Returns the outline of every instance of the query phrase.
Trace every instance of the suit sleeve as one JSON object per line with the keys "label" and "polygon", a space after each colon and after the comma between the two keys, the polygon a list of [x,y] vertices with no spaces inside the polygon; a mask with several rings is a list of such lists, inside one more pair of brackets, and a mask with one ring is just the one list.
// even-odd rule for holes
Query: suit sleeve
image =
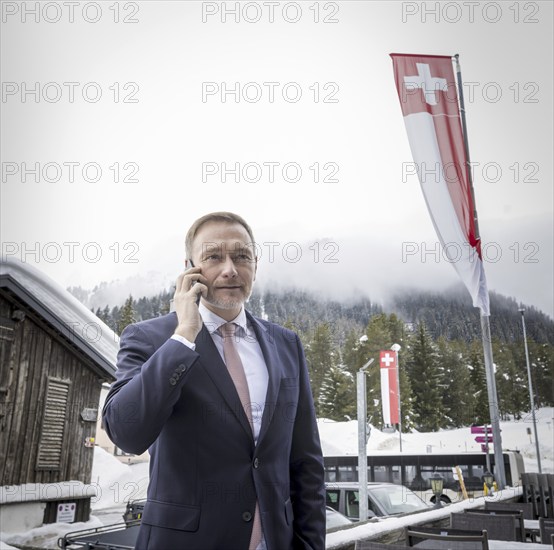
{"label": "suit sleeve", "polygon": [[302,345],[296,335],[299,361],[299,382],[300,390],[298,407],[294,425],[290,462],[290,488],[294,517],[294,550],[323,550],[325,546],[326,514],[325,507],[325,493],[323,460],[313,401],[306,362]]}
{"label": "suit sleeve", "polygon": [[176,340],[169,339],[156,349],[143,328],[139,325],[130,325],[122,332],[117,362],[116,381],[110,389],[103,410],[103,422],[110,439],[125,452],[141,454],[156,440],[180,396],[182,386],[199,356],[196,352]]}

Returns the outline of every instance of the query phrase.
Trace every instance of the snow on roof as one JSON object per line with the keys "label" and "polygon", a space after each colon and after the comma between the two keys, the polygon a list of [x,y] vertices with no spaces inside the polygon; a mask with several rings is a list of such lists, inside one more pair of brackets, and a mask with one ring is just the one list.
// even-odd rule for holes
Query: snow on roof
{"label": "snow on roof", "polygon": [[28,264],[11,257],[1,256],[0,261],[0,288],[6,288],[31,307],[73,344],[89,357],[96,365],[100,366],[104,374],[108,374],[110,378],[114,378],[116,361],[119,344],[119,338],[110,328],[66,290],[39,270]]}

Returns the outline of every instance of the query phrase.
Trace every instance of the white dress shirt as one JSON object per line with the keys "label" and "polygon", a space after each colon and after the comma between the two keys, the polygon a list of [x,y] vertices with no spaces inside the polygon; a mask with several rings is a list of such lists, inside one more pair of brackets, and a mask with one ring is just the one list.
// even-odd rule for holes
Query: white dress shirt
{"label": "white dress shirt", "polygon": [[[263,354],[253,329],[248,321],[243,307],[238,316],[230,322],[237,324],[234,342],[242,362],[249,390],[253,428],[253,434],[256,445],[258,441],[266,398],[269,378],[267,368]],[[228,322],[217,315],[200,303],[198,307],[201,317],[213,340],[224,362],[223,338],[218,331],[221,325]],[[180,335],[173,334],[171,338],[180,342],[194,350],[196,345]],[[262,539],[256,550],[267,550],[265,539],[262,529]]]}
{"label": "white dress shirt", "polygon": [[[242,362],[249,390],[252,416],[254,441],[257,443],[261,425],[268,385],[268,373],[263,354],[253,329],[248,323],[243,307],[237,317],[231,321],[238,325],[234,342]],[[200,303],[199,308],[200,315],[214,342],[214,343],[224,361],[223,344],[223,339],[217,330],[227,322]],[[196,345],[180,335],[174,335],[170,338],[176,339],[194,350]]]}

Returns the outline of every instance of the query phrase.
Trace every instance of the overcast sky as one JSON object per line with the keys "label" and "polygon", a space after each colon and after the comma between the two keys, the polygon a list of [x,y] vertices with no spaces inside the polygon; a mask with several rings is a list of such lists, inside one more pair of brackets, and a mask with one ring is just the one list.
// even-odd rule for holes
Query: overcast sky
{"label": "overcast sky", "polygon": [[489,288],[532,304],[553,316],[553,45],[552,2],[229,2],[84,2],[72,8],[62,2],[2,2],[1,240],[4,253],[35,265],[63,285],[91,287],[100,282],[157,272],[173,278],[183,266],[184,233],[195,218],[213,210],[234,210],[252,224],[261,250],[259,280],[264,284],[293,284],[346,296],[363,294],[382,301],[397,285],[444,289],[458,282],[455,270],[441,255],[415,172],[393,78],[390,52],[449,55],[460,53],[476,199]]}

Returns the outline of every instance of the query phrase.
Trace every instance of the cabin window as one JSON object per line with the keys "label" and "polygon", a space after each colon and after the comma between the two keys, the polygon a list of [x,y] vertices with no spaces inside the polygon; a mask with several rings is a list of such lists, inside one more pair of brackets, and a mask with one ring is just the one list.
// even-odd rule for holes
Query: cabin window
{"label": "cabin window", "polygon": [[66,415],[68,407],[68,402],[70,386],[70,382],[49,377],[48,379],[45,402],[42,420],[42,425],[37,462],[37,469],[57,470],[61,468],[65,427],[67,419]]}

